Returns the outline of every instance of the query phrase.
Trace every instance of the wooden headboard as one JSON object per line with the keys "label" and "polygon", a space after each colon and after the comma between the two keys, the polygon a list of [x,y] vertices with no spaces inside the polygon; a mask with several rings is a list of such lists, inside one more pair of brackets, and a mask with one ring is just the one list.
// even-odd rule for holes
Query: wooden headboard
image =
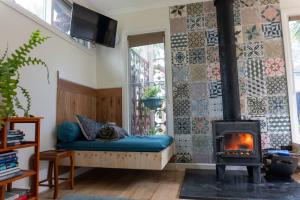
{"label": "wooden headboard", "polygon": [[79,114],[100,122],[114,122],[121,126],[122,126],[122,88],[102,89],[96,89],[65,80],[59,78],[58,74],[57,85],[57,102],[56,123],[59,124],[65,121],[75,121],[74,115]]}

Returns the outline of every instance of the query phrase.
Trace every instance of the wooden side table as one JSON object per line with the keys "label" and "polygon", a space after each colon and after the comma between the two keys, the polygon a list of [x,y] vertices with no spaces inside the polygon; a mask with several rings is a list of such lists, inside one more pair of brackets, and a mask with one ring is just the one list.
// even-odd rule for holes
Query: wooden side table
{"label": "wooden side table", "polygon": [[[52,188],[53,186],[53,179],[54,181],[54,194],[53,198],[57,200],[58,195],[59,185],[59,180],[63,180],[69,182],[71,190],[72,189],[74,188],[74,155],[73,151],[63,150],[51,150],[49,151],[45,151],[40,153],[40,160],[49,161],[48,172],[48,174],[47,179],[44,180],[39,182],[40,187],[41,186],[46,186]],[[59,175],[59,164],[61,160],[65,159],[67,158],[71,159],[70,160],[70,177],[68,178],[60,178]],[[54,169],[54,177],[52,177],[53,171],[53,167]],[[43,183],[48,182],[48,185]]]}

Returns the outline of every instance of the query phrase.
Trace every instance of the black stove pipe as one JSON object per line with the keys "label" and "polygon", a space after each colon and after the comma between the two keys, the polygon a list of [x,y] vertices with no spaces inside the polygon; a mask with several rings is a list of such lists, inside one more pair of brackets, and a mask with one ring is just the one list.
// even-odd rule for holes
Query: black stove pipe
{"label": "black stove pipe", "polygon": [[241,120],[240,104],[239,85],[237,64],[236,51],[235,37],[234,22],[234,13],[233,6],[234,0],[215,0],[214,3],[216,7],[217,11],[218,34],[219,40],[219,50],[220,60],[221,74],[222,86],[223,108],[223,116],[225,121],[237,121]]}

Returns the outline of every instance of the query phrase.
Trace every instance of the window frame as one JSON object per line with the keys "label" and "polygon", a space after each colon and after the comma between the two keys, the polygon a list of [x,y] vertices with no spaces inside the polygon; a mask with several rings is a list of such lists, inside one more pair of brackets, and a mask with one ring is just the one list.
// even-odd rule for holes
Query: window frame
{"label": "window frame", "polygon": [[13,0],[1,0],[0,3],[1,3],[6,6],[7,6],[25,17],[41,26],[52,33],[71,44],[72,45],[80,49],[89,55],[93,56],[97,53],[96,52],[95,48],[89,48],[74,40],[71,36],[64,33],[59,30],[55,27],[50,24],[46,21],[42,19],[38,16],[28,10],[22,6],[18,4]]}
{"label": "window frame", "polygon": [[290,17],[295,16],[300,16],[300,12],[299,9],[283,9],[281,13],[282,21],[282,26],[284,45],[284,50],[286,65],[286,73],[288,85],[288,92],[289,104],[290,118],[291,130],[292,138],[292,142],[300,144],[300,134],[298,124],[297,106],[295,89],[294,70],[292,53],[291,42],[291,37],[289,24],[290,20],[289,21]]}

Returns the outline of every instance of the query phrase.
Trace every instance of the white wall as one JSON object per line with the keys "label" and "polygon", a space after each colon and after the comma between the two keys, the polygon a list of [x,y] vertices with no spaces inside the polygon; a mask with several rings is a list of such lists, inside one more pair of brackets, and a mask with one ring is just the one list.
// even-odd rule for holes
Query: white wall
{"label": "white wall", "polygon": [[[84,50],[84,48],[79,48],[76,43],[69,41],[44,27],[13,9],[0,1],[0,25],[1,29],[0,46],[0,50],[4,50],[7,43],[10,51],[15,49],[23,43],[27,41],[32,31],[39,29],[44,35],[52,37],[44,44],[33,51],[32,55],[43,59],[48,64],[50,71],[50,85],[48,85],[46,78],[46,70],[40,67],[27,67],[21,71],[21,85],[29,89],[32,99],[32,107],[31,114],[38,116],[42,116],[45,118],[42,122],[41,129],[41,150],[46,150],[53,149],[56,142],[55,136],[56,116],[56,71],[59,70],[61,77],[84,85],[96,88],[97,87],[96,76],[96,57],[95,50]],[[32,151],[20,151],[20,161],[21,167],[27,167],[27,161]],[[26,127],[28,138],[33,138],[32,127]],[[45,177],[46,171],[46,167],[44,163],[41,168],[41,176]],[[24,186],[24,182],[19,182],[17,185]]]}
{"label": "white wall", "polygon": [[280,1],[281,9],[297,8],[300,8],[300,1],[298,0],[282,0]]}

